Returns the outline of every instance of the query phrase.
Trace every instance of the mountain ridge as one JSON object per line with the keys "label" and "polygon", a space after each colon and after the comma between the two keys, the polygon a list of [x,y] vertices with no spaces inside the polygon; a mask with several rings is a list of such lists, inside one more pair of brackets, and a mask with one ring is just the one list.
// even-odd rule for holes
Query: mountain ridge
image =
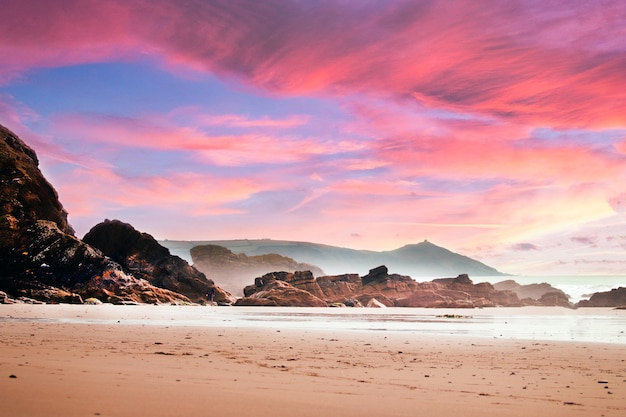
{"label": "mountain ridge", "polygon": [[413,277],[450,277],[465,273],[476,276],[504,276],[508,275],[475,259],[456,253],[427,241],[407,245],[388,251],[361,250],[310,242],[263,239],[237,239],[233,240],[182,241],[178,240],[163,240],[159,242],[173,253],[192,262],[189,252],[194,246],[207,245],[216,245],[224,247],[235,253],[240,253],[249,256],[265,255],[273,253],[289,257],[299,262],[317,265],[327,274],[359,273],[364,274],[377,265],[386,265],[393,271]]}

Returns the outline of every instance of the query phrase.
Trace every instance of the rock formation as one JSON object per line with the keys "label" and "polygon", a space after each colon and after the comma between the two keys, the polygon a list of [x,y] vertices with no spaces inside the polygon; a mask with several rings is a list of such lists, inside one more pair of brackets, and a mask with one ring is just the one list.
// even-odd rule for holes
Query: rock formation
{"label": "rock formation", "polygon": [[245,297],[241,298],[236,302],[235,306],[278,306],[301,307],[327,307],[327,303],[311,294],[310,292],[297,288],[289,283],[266,275],[254,292]]}
{"label": "rock formation", "polygon": [[91,246],[76,238],[55,190],[39,171],[37,154],[8,129],[0,126],[0,288],[11,299],[40,300],[54,302],[79,302],[90,297],[95,297],[103,301],[122,304],[126,303],[191,302],[186,296],[170,290],[154,286],[145,280],[134,276],[120,265]]}
{"label": "rock formation", "polygon": [[604,292],[599,292],[595,293],[591,296],[589,300],[581,300],[578,304],[579,307],[621,307],[626,306],[626,288],[621,287]]}
{"label": "rock formation", "polygon": [[324,271],[313,265],[298,262],[288,257],[276,254],[249,256],[242,254],[236,254],[226,248],[216,245],[200,245],[192,248],[190,252],[195,267],[214,280],[218,282],[221,287],[236,295],[242,295],[241,289],[256,277],[275,271],[281,271],[292,272],[306,270],[310,271],[316,276],[322,276]]}
{"label": "rock formation", "polygon": [[93,227],[83,238],[84,242],[98,249],[136,277],[145,279],[156,287],[167,289],[184,295],[194,302],[199,303],[204,302],[212,287],[214,292],[214,301],[220,304],[232,304],[236,299],[227,292],[218,287],[202,273],[177,256],[171,255],[168,249],[162,246],[149,234],[139,232],[129,224],[116,220],[107,220]]}
{"label": "rock formation", "polygon": [[[321,305],[320,301],[326,305],[408,307],[432,307],[463,308],[534,305],[562,305],[571,306],[557,293],[548,293],[538,300],[526,299],[520,300],[514,292],[509,290],[499,290],[489,283],[474,284],[467,274],[462,274],[455,278],[438,279],[428,282],[418,283],[410,277],[396,274],[389,274],[386,266],[380,266],[371,270],[367,275],[360,277],[356,274],[349,274],[314,278],[310,272],[306,271],[293,273],[279,272],[267,274],[255,280],[254,285],[247,286],[244,290],[244,297],[238,301],[236,305],[273,305],[279,299],[288,305],[299,305],[316,306]],[[285,290],[285,295],[278,294]]]}
{"label": "rock formation", "polygon": [[547,283],[538,283],[522,285],[513,280],[506,280],[493,284],[497,290],[509,290],[515,292],[521,300],[522,299],[529,298],[535,300],[540,300],[544,294],[551,293],[559,293],[561,297],[567,299],[570,297],[561,290],[560,290]]}

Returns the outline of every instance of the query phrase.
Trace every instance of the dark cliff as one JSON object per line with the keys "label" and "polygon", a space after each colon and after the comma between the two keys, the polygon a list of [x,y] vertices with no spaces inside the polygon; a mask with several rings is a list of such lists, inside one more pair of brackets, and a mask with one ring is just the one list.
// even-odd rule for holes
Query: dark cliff
{"label": "dark cliff", "polygon": [[[131,271],[90,245],[77,238],[67,219],[67,213],[64,209],[53,186],[45,179],[38,166],[39,162],[36,153],[11,131],[0,125],[0,290],[15,298],[23,297],[45,301],[81,303],[83,298],[94,297],[106,302],[119,303],[142,302],[150,303],[169,302],[190,302],[189,298],[179,292],[175,285],[170,285],[171,290],[154,285],[149,282],[153,277],[146,274],[136,277]],[[171,265],[173,275],[186,269],[184,265],[175,264]],[[155,284],[164,283],[166,279],[161,277],[161,281],[156,280]]]}

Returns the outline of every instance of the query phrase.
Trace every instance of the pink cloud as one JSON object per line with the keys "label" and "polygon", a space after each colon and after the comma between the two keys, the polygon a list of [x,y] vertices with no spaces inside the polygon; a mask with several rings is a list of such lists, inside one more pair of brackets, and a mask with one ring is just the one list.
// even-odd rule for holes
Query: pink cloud
{"label": "pink cloud", "polygon": [[51,140],[50,135],[37,133],[28,126],[30,122],[39,120],[39,116],[35,111],[19,102],[11,96],[0,93],[0,123],[22,138],[27,138],[27,142],[29,146],[35,149],[41,166],[44,170],[48,166],[67,163],[74,165],[84,166],[88,165],[97,166],[103,163],[92,157],[85,155],[79,156],[65,150],[63,147],[56,144]]}
{"label": "pink cloud", "polygon": [[144,43],[132,34],[136,20],[140,17],[139,10],[133,10],[122,2],[113,1],[103,2],[92,0],[61,0],[53,2],[34,1],[8,2],[2,6],[4,23],[0,29],[0,55],[12,58],[3,60],[0,64],[0,85],[20,76],[22,72],[35,68],[50,67],[97,62],[111,59],[130,58],[136,55]]}
{"label": "pink cloud", "polygon": [[[358,234],[360,246],[383,249],[426,238],[457,247],[486,247],[500,241],[511,246],[530,237],[621,214],[620,201],[626,179],[625,142],[588,145],[571,140],[568,131],[585,128],[590,135],[626,125],[626,57],[624,49],[626,10],[621,1],[591,2],[540,1],[378,2],[288,2],[129,0],[60,0],[3,4],[0,32],[0,54],[9,58],[0,62],[0,85],[6,85],[36,69],[85,63],[148,59],[181,76],[191,70],[214,74],[258,95],[325,98],[343,105],[343,111],[321,135],[313,127],[323,120],[301,113],[280,117],[240,115],[179,106],[164,114],[148,113],[127,118],[80,114],[58,115],[39,124],[50,129],[44,136],[26,127],[39,116],[7,95],[0,96],[0,119],[34,142],[71,215],[83,222],[132,210],[170,215],[220,218],[210,236],[237,227],[261,236],[271,229],[272,236],[349,243]],[[136,152],[177,156],[195,168],[130,175],[109,156]],[[261,193],[271,194],[273,212],[254,212]],[[559,139],[537,137],[539,128],[565,132]],[[227,221],[245,211],[252,224]],[[218,166],[233,177],[200,171]],[[263,171],[253,171],[250,166],[263,166]]]}
{"label": "pink cloud", "polygon": [[56,187],[65,207],[70,214],[70,221],[76,228],[78,232],[84,232],[104,217],[114,218],[137,209],[153,215],[159,212],[161,216],[170,211],[175,218],[171,220],[178,222],[182,219],[192,217],[205,217],[240,214],[242,210],[231,208],[230,204],[249,199],[253,194],[267,189],[268,184],[245,178],[227,178],[214,175],[183,172],[165,176],[145,176],[130,178],[122,176],[112,169],[100,168],[87,169],[80,167],[73,170],[55,174]]}
{"label": "pink cloud", "polygon": [[226,115],[207,115],[200,117],[199,121],[201,125],[216,126],[224,126],[242,128],[269,128],[286,129],[303,126],[308,124],[310,118],[305,115],[294,115],[282,120],[265,117],[258,119],[251,119],[240,115],[232,114]]}
{"label": "pink cloud", "polygon": [[359,92],[399,98],[416,98],[428,107],[483,114],[552,126],[589,127],[623,126],[626,92],[625,54],[617,39],[623,38],[626,12],[619,1],[597,3],[543,2],[435,2],[431,3],[396,1],[383,3],[321,2],[306,5],[284,2],[272,5],[229,0],[207,2],[139,1],[100,2],[82,1],[13,3],[2,10],[7,24],[0,29],[0,52],[14,58],[0,70],[4,76],[27,68],[131,58],[136,52],[162,56],[167,61],[214,73],[281,94],[302,94],[309,93],[343,96]]}
{"label": "pink cloud", "polygon": [[[623,103],[624,95],[619,87],[624,84],[623,63],[624,57],[620,49],[609,49],[595,37],[583,36],[607,25],[620,34],[619,26],[612,23],[623,19],[624,9],[613,7],[614,14],[599,21],[596,9],[586,8],[575,14],[561,4],[526,7],[527,3],[455,3],[454,8],[443,2],[428,5],[398,2],[375,8],[343,5],[339,8],[320,6],[304,10],[292,5],[285,8],[281,14],[264,15],[262,9],[253,15],[234,6],[225,14],[219,14],[219,28],[223,46],[205,45],[200,49],[186,33],[172,35],[164,43],[169,47],[170,57],[194,64],[204,63],[213,71],[237,75],[242,79],[271,90],[301,93],[326,91],[336,95],[359,91],[404,97],[413,94],[430,107],[479,112],[499,117],[515,117],[550,125],[585,126],[609,126],[623,123],[623,116],[612,105]],[[575,16],[581,22],[584,34],[579,37],[562,22]],[[566,38],[576,42],[577,49],[552,41],[561,34],[555,30],[561,27]],[[242,16],[250,17],[240,30],[225,30],[227,24]],[[557,28],[551,28],[551,22],[561,23]],[[207,11],[203,21],[211,21]],[[542,34],[549,39],[544,44]],[[612,36],[607,32],[603,40]]]}
{"label": "pink cloud", "polygon": [[[148,116],[141,118],[119,117],[107,117],[75,114],[55,117],[53,131],[61,137],[79,138],[83,144],[89,143],[101,146],[112,145],[125,148],[141,148],[165,151],[188,151],[194,153],[195,157],[218,165],[237,166],[250,164],[287,163],[301,162],[315,155],[324,155],[361,149],[363,145],[348,140],[336,141],[311,137],[301,137],[289,134],[254,132],[249,132],[216,134],[203,132],[202,126],[178,126],[171,123],[161,115]],[[220,121],[230,128],[234,123],[246,126],[261,124],[272,128],[290,126],[294,123],[302,123],[304,118],[296,116],[285,121],[265,119],[251,120],[231,115],[225,119],[220,117],[209,120],[214,127]]]}

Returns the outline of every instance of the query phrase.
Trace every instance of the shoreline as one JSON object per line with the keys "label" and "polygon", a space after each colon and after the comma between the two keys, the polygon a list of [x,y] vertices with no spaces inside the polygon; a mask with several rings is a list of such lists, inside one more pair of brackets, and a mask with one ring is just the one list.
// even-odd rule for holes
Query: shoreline
{"label": "shoreline", "polygon": [[[168,416],[214,414],[225,416],[314,416],[339,414],[349,416],[391,416],[412,415],[426,409],[428,415],[524,416],[531,415],[589,415],[622,416],[626,411],[626,363],[623,357],[623,346],[616,344],[493,339],[464,336],[428,336],[412,333],[386,332],[350,332],[318,329],[159,325],[116,323],[120,316],[106,316],[102,310],[100,320],[111,319],[113,323],[76,323],[29,320],[26,310],[10,312],[4,305],[0,311],[3,317],[10,315],[15,319],[2,322],[0,341],[0,399],[4,414],[14,416],[118,416],[135,415]],[[52,316],[76,316],[79,310],[57,305],[48,307]],[[147,315],[159,307],[128,307],[124,312],[134,315]],[[200,309],[187,314],[204,313]]]}
{"label": "shoreline", "polygon": [[513,340],[575,342],[626,345],[626,311],[613,308],[584,308],[573,310],[561,307],[508,307],[475,309],[409,308],[397,307],[380,309],[372,308],[250,307],[228,307],[161,305],[139,305],[119,306],[110,304],[92,305],[57,304],[14,304],[0,306],[0,322],[23,321],[75,324],[114,324],[152,326],[289,329],[324,330],[331,328],[343,332],[358,332],[413,333],[422,337],[450,336]]}

